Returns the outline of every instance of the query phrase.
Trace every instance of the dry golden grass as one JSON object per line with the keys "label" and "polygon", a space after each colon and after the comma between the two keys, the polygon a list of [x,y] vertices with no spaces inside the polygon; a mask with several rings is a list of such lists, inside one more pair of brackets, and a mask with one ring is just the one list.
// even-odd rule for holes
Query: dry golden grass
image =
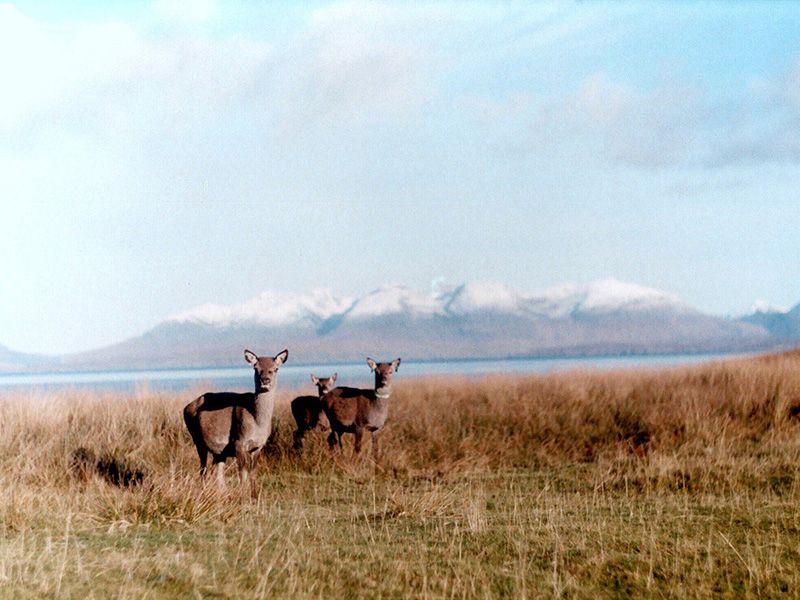
{"label": "dry golden grass", "polygon": [[242,494],[230,468],[227,493],[199,485],[196,454],[182,423],[181,408],[194,394],[174,396],[143,391],[130,396],[97,393],[15,394],[0,399],[0,597],[23,598],[350,596],[498,597],[751,596],[800,595],[800,489],[800,352],[679,369],[614,372],[572,372],[547,376],[398,380],[388,423],[382,435],[382,464],[349,454],[329,456],[322,435],[309,434],[304,456],[292,454],[291,390],[282,392],[276,414],[276,436],[258,470],[258,498]]}

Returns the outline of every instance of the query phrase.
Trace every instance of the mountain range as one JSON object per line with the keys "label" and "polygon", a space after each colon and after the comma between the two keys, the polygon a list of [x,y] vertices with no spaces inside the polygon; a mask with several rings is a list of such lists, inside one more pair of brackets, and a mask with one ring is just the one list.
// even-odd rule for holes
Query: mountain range
{"label": "mountain range", "polygon": [[328,288],[301,294],[269,292],[235,305],[205,304],[171,316],[143,334],[97,350],[48,358],[19,354],[0,346],[0,370],[55,369],[155,368],[239,365],[243,347],[266,353],[289,347],[292,360],[302,363],[362,360],[366,355],[378,358],[435,359],[602,355],[642,353],[752,351],[789,346],[800,339],[800,305],[786,312],[763,308],[738,319],[703,314],[673,294],[611,278],[584,285],[564,284],[538,293],[521,293],[502,283],[472,282],[454,286],[438,285],[432,290],[417,290],[391,283],[357,297],[338,295]]}

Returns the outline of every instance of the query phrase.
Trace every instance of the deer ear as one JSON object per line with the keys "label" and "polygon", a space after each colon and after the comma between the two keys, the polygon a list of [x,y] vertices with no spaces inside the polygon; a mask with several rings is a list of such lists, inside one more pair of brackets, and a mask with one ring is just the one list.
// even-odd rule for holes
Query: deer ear
{"label": "deer ear", "polygon": [[317,384],[319,383],[319,378],[317,377],[313,374],[311,374],[311,379],[312,383],[316,385]]}
{"label": "deer ear", "polygon": [[244,352],[244,356],[247,362],[253,366],[257,363],[258,359],[258,358],[254,353],[247,349],[245,349]]}
{"label": "deer ear", "polygon": [[392,362],[392,365],[395,371],[397,371],[401,362],[401,358],[397,358],[396,360]]}
{"label": "deer ear", "polygon": [[277,364],[279,366],[286,362],[288,358],[288,349],[285,349],[282,351],[274,357]]}
{"label": "deer ear", "polygon": [[374,360],[370,358],[367,358],[366,361],[371,370],[374,371],[376,370],[376,366],[377,366]]}
{"label": "deer ear", "polygon": [[331,378],[331,381],[332,383],[336,381],[337,379],[338,374],[336,373],[334,373]]}

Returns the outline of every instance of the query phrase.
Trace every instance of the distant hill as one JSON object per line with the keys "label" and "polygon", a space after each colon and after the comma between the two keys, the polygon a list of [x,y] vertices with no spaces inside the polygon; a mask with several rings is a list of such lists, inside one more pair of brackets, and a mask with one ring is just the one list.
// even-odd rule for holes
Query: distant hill
{"label": "distant hill", "polygon": [[763,323],[717,317],[701,313],[672,294],[608,278],[585,286],[563,285],[538,293],[522,294],[501,283],[474,282],[436,289],[432,292],[415,290],[399,285],[386,285],[360,297],[339,296],[324,288],[305,294],[266,293],[237,305],[202,305],[167,319],[145,334],[103,349],[61,357],[63,368],[141,368],[240,364],[243,347],[266,353],[289,347],[291,360],[303,363],[360,360],[369,355],[379,359],[400,356],[409,359],[562,356],[639,353],[745,351],[775,347],[779,340]]}
{"label": "distant hill", "polygon": [[52,363],[52,359],[47,359],[40,355],[17,352],[10,349],[0,344],[0,371],[10,372],[17,371],[26,371],[40,366],[43,364]]}
{"label": "distant hill", "polygon": [[766,307],[755,311],[750,315],[743,317],[741,321],[761,327],[772,335],[782,339],[791,340],[800,340],[800,303],[787,311],[783,311]]}

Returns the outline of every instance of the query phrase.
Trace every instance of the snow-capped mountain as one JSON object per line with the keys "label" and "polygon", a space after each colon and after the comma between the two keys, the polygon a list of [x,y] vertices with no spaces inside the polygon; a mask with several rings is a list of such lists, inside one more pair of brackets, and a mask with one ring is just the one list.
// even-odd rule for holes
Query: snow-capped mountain
{"label": "snow-capped mountain", "polygon": [[418,290],[391,283],[354,298],[327,289],[317,289],[305,294],[265,292],[252,299],[233,305],[205,304],[170,317],[145,334],[105,349],[62,358],[65,368],[148,367],[197,366],[238,364],[243,347],[266,351],[289,347],[293,362],[315,362],[360,360],[367,356],[400,356],[411,359],[474,358],[703,351],[757,350],[775,345],[776,339],[762,324],[702,314],[671,293],[607,278],[587,285],[565,284],[537,292],[520,292],[500,282],[470,282],[458,285],[435,284],[432,290]]}
{"label": "snow-capped mountain", "polygon": [[247,323],[268,326],[276,326],[291,325],[300,323],[319,324],[334,315],[346,311],[352,304],[354,300],[344,297],[335,296],[330,289],[320,288],[305,294],[294,294],[266,291],[253,298],[241,303],[232,305],[204,304],[170,317],[167,321],[178,323],[194,323],[218,326],[228,326]]}
{"label": "snow-capped mountain", "polygon": [[572,311],[587,314],[598,314],[625,311],[645,312],[657,311],[693,312],[692,308],[678,297],[665,292],[631,283],[623,282],[613,279],[606,279],[589,284],[580,295],[580,300]]}
{"label": "snow-capped mountain", "polygon": [[355,300],[344,314],[340,315],[342,319],[355,320],[361,320],[379,318],[385,316],[403,314],[413,318],[430,317],[441,312],[441,303],[438,298],[427,292],[410,289],[404,286],[396,284],[388,284],[381,287]]}
{"label": "snow-capped mountain", "polygon": [[555,319],[573,315],[598,315],[625,311],[636,312],[659,311],[692,312],[691,308],[676,296],[654,289],[613,279],[605,279],[582,286],[567,284],[532,293],[520,293],[504,283],[487,281],[471,282],[456,286],[446,286],[433,291],[414,290],[400,284],[386,284],[356,299],[336,295],[329,289],[316,289],[307,294],[292,294],[263,291],[259,296],[235,305],[204,304],[171,317],[166,322],[203,324],[223,327],[237,325],[260,325],[268,327],[282,327],[303,324],[319,325],[333,319],[340,323],[400,315],[411,318],[454,317],[478,313],[494,313]]}

